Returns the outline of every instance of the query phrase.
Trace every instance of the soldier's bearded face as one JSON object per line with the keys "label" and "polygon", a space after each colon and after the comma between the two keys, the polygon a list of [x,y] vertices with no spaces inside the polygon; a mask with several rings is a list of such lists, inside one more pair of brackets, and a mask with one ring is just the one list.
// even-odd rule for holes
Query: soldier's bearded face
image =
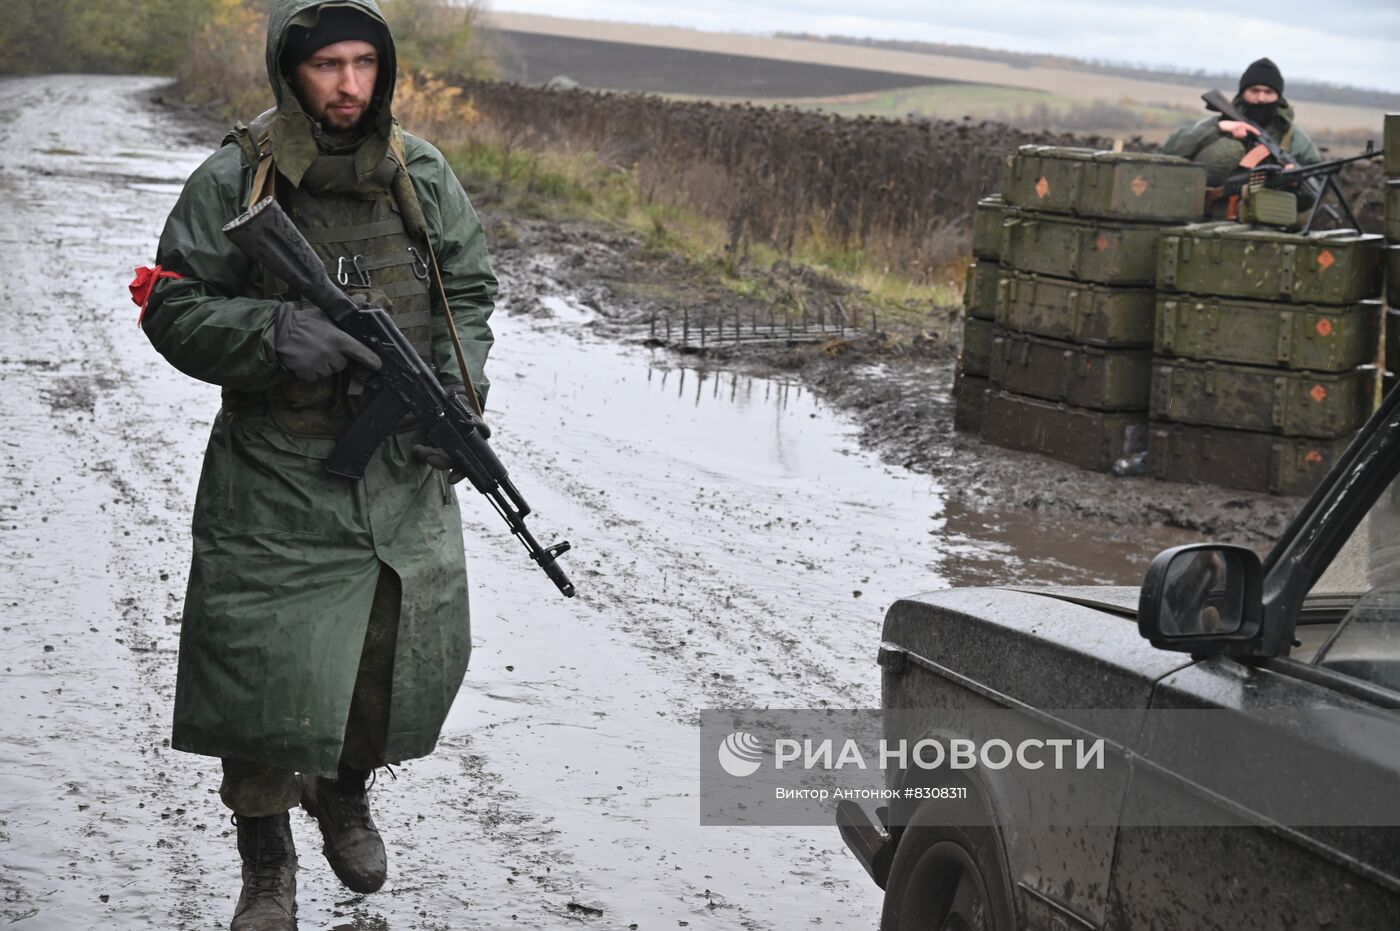
{"label": "soldier's bearded face", "polygon": [[320,48],[297,66],[295,74],[296,85],[304,110],[328,129],[345,131],[356,128],[369,110],[378,72],[378,55],[374,44],[360,40],[347,40]]}

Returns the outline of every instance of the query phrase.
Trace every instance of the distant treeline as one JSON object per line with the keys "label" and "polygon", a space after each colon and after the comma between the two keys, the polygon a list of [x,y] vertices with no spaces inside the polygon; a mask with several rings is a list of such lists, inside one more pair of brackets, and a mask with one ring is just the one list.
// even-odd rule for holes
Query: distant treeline
{"label": "distant treeline", "polygon": [[[778,33],[780,37],[997,62],[1021,68],[1044,67],[1193,86],[1233,90],[1237,85],[1240,73],[1212,72],[1201,69],[1178,68],[1137,64],[1036,53],[1028,53],[931,42],[817,35],[806,33]],[[1358,106],[1387,110],[1400,109],[1400,94],[1372,89],[1285,77],[1287,97],[1298,100]]]}
{"label": "distant treeline", "polygon": [[174,73],[202,17],[219,3],[215,0],[23,0],[0,0],[0,73],[73,72],[119,73]]}
{"label": "distant treeline", "polygon": [[[193,102],[211,106],[247,119],[271,102],[263,63],[268,0],[0,0],[0,73],[90,72],[168,74],[178,76],[182,95]],[[483,76],[495,74],[489,53],[479,45],[475,25],[478,3],[449,0],[380,0],[380,7],[393,27],[401,68],[439,70]]]}

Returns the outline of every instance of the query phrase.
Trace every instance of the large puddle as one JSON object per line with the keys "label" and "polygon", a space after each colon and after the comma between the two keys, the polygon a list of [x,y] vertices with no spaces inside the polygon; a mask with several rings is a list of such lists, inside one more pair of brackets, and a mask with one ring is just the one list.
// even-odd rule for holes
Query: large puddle
{"label": "large puddle", "polygon": [[[873,570],[900,568],[872,590],[888,596],[959,585],[1082,584],[1138,584],[1151,556],[1167,546],[1199,538],[1189,531],[1111,525],[1022,511],[972,511],[945,503],[944,491],[935,480],[886,465],[854,443],[858,426],[848,414],[833,411],[796,380],[713,370],[665,351],[600,343],[586,336],[592,312],[558,295],[541,302],[555,314],[555,323],[520,327],[520,320],[504,314],[495,321],[500,340],[493,360],[494,402],[514,417],[512,397],[518,391],[533,397],[527,408],[565,402],[583,417],[550,436],[550,445],[575,447],[583,462],[598,448],[623,448],[631,453],[628,479],[658,507],[705,487],[701,508],[727,507],[746,500],[753,504],[743,553],[779,548],[772,565],[801,565],[854,554]],[[733,523],[701,520],[696,531],[725,535],[732,546]],[[549,379],[545,391],[536,391],[541,372]]]}

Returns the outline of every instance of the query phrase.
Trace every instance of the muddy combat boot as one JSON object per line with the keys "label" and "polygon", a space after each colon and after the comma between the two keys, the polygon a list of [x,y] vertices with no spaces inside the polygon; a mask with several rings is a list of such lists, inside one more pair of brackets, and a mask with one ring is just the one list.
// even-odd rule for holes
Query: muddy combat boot
{"label": "muddy combat boot", "polygon": [[243,886],[231,925],[231,931],[296,931],[295,875],[297,864],[288,812],[265,817],[236,817],[238,849],[242,859]]}
{"label": "muddy combat boot", "polygon": [[367,773],[341,766],[337,779],[303,777],[301,806],[318,821],[324,841],[323,852],[336,875],[345,886],[358,893],[371,893],[381,888],[386,878],[386,856],[383,843],[370,815],[365,784]]}

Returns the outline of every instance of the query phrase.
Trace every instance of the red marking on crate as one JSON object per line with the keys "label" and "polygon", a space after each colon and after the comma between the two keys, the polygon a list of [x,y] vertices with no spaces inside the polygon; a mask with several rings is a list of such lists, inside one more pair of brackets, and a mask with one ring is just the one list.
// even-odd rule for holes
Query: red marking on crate
{"label": "red marking on crate", "polygon": [[1334,255],[1328,250],[1324,249],[1318,254],[1317,263],[1321,269],[1325,270],[1331,267],[1336,261]]}
{"label": "red marking on crate", "polygon": [[1149,183],[1140,175],[1132,179],[1129,186],[1135,195],[1140,197],[1149,189]]}
{"label": "red marking on crate", "polygon": [[1334,328],[1332,322],[1325,318],[1318,321],[1316,325],[1316,332],[1323,337],[1330,336]]}
{"label": "red marking on crate", "polygon": [[1320,403],[1327,397],[1327,389],[1319,383],[1313,387],[1309,393],[1313,400]]}
{"label": "red marking on crate", "polygon": [[1047,178],[1042,176],[1036,183],[1035,190],[1037,195],[1040,199],[1044,199],[1049,194],[1049,183]]}

